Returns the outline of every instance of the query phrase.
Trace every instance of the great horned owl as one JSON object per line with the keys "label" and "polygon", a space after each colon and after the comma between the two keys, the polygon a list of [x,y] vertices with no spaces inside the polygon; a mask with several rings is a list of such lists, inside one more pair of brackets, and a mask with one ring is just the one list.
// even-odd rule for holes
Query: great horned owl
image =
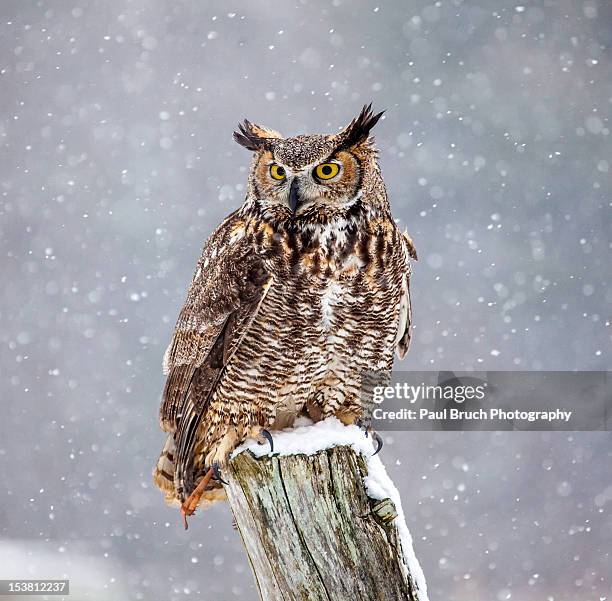
{"label": "great horned owl", "polygon": [[199,503],[218,499],[221,484],[211,479],[225,465],[231,452],[245,439],[292,425],[297,416],[307,415],[316,421],[334,415],[347,425],[362,419],[361,376],[366,371],[391,369],[395,349],[401,358],[407,351],[411,336],[410,259],[417,257],[410,238],[395,225],[370,132],[383,113],[373,114],[370,104],[338,134],[286,136],[244,120],[233,139],[253,153],[245,203],[225,219],[206,242],[163,363],[167,379],[160,411],[160,425],[169,435],[154,472],[155,483],[165,492],[167,501],[181,503],[183,515],[191,515]]}

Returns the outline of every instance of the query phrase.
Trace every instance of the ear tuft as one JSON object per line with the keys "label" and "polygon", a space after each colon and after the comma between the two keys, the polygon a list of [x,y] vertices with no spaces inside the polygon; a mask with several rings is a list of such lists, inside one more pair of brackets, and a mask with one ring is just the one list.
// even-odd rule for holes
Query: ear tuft
{"label": "ear tuft", "polygon": [[260,150],[265,145],[265,140],[255,133],[252,123],[245,119],[243,123],[238,123],[238,129],[233,133],[233,137],[236,142],[249,150],[253,151]]}
{"label": "ear tuft", "polygon": [[278,139],[282,137],[278,132],[266,128],[252,123],[245,119],[243,122],[238,124],[238,129],[233,133],[233,137],[236,142],[246,148],[252,151],[263,150],[267,145],[269,139]]}
{"label": "ear tuft", "polygon": [[384,110],[375,115],[372,110],[372,103],[368,105],[364,105],[358,117],[354,118],[337,136],[340,146],[345,147],[349,147],[363,142],[367,140],[371,130],[377,123],[384,113]]}

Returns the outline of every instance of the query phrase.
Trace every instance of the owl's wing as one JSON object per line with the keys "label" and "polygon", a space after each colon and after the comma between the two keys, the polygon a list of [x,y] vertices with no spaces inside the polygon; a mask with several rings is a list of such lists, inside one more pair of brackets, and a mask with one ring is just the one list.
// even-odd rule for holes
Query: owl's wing
{"label": "owl's wing", "polygon": [[163,395],[160,410],[160,425],[164,431],[175,432],[180,419],[198,412],[209,397],[221,371],[237,347],[255,315],[270,283],[270,275],[266,272],[262,261],[245,238],[245,222],[234,212],[214,232],[205,245],[183,307],[179,315],[173,336],[164,356],[164,371],[168,376]]}
{"label": "owl's wing", "polygon": [[412,313],[410,291],[410,278],[411,272],[410,263],[410,259],[418,260],[415,247],[409,235],[404,231],[400,237],[402,248],[402,262],[404,266],[404,271],[402,279],[402,291],[400,299],[399,321],[396,342],[396,353],[399,358],[403,359],[409,349],[412,331]]}

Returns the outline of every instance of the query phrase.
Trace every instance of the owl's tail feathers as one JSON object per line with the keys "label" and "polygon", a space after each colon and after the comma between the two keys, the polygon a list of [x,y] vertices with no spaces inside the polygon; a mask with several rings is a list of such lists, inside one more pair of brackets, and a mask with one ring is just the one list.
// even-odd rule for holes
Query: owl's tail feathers
{"label": "owl's tail feathers", "polygon": [[164,493],[166,505],[175,506],[180,506],[180,502],[176,494],[176,490],[174,484],[174,464],[175,446],[173,436],[169,434],[153,471],[153,479],[156,486]]}
{"label": "owl's tail feathers", "polygon": [[[174,507],[181,508],[182,502],[176,490],[174,480],[174,470],[175,472],[174,460],[176,452],[173,434],[170,434],[167,438],[156,465],[153,471],[153,480],[155,484],[164,494],[164,499],[167,505]],[[219,482],[207,482],[209,489],[204,491],[199,499],[198,506],[203,509],[210,507],[213,503],[227,499],[224,489]]]}

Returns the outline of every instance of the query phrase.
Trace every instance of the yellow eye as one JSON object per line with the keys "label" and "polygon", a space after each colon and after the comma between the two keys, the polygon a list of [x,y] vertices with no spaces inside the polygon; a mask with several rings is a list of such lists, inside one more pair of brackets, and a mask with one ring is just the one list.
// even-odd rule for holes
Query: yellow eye
{"label": "yellow eye", "polygon": [[314,173],[315,177],[320,180],[328,180],[333,178],[339,173],[340,169],[339,165],[335,163],[325,163],[319,165],[315,168]]}
{"label": "yellow eye", "polygon": [[272,164],[270,168],[270,174],[273,179],[280,181],[284,180],[286,177],[286,173],[284,168],[276,164]]}

